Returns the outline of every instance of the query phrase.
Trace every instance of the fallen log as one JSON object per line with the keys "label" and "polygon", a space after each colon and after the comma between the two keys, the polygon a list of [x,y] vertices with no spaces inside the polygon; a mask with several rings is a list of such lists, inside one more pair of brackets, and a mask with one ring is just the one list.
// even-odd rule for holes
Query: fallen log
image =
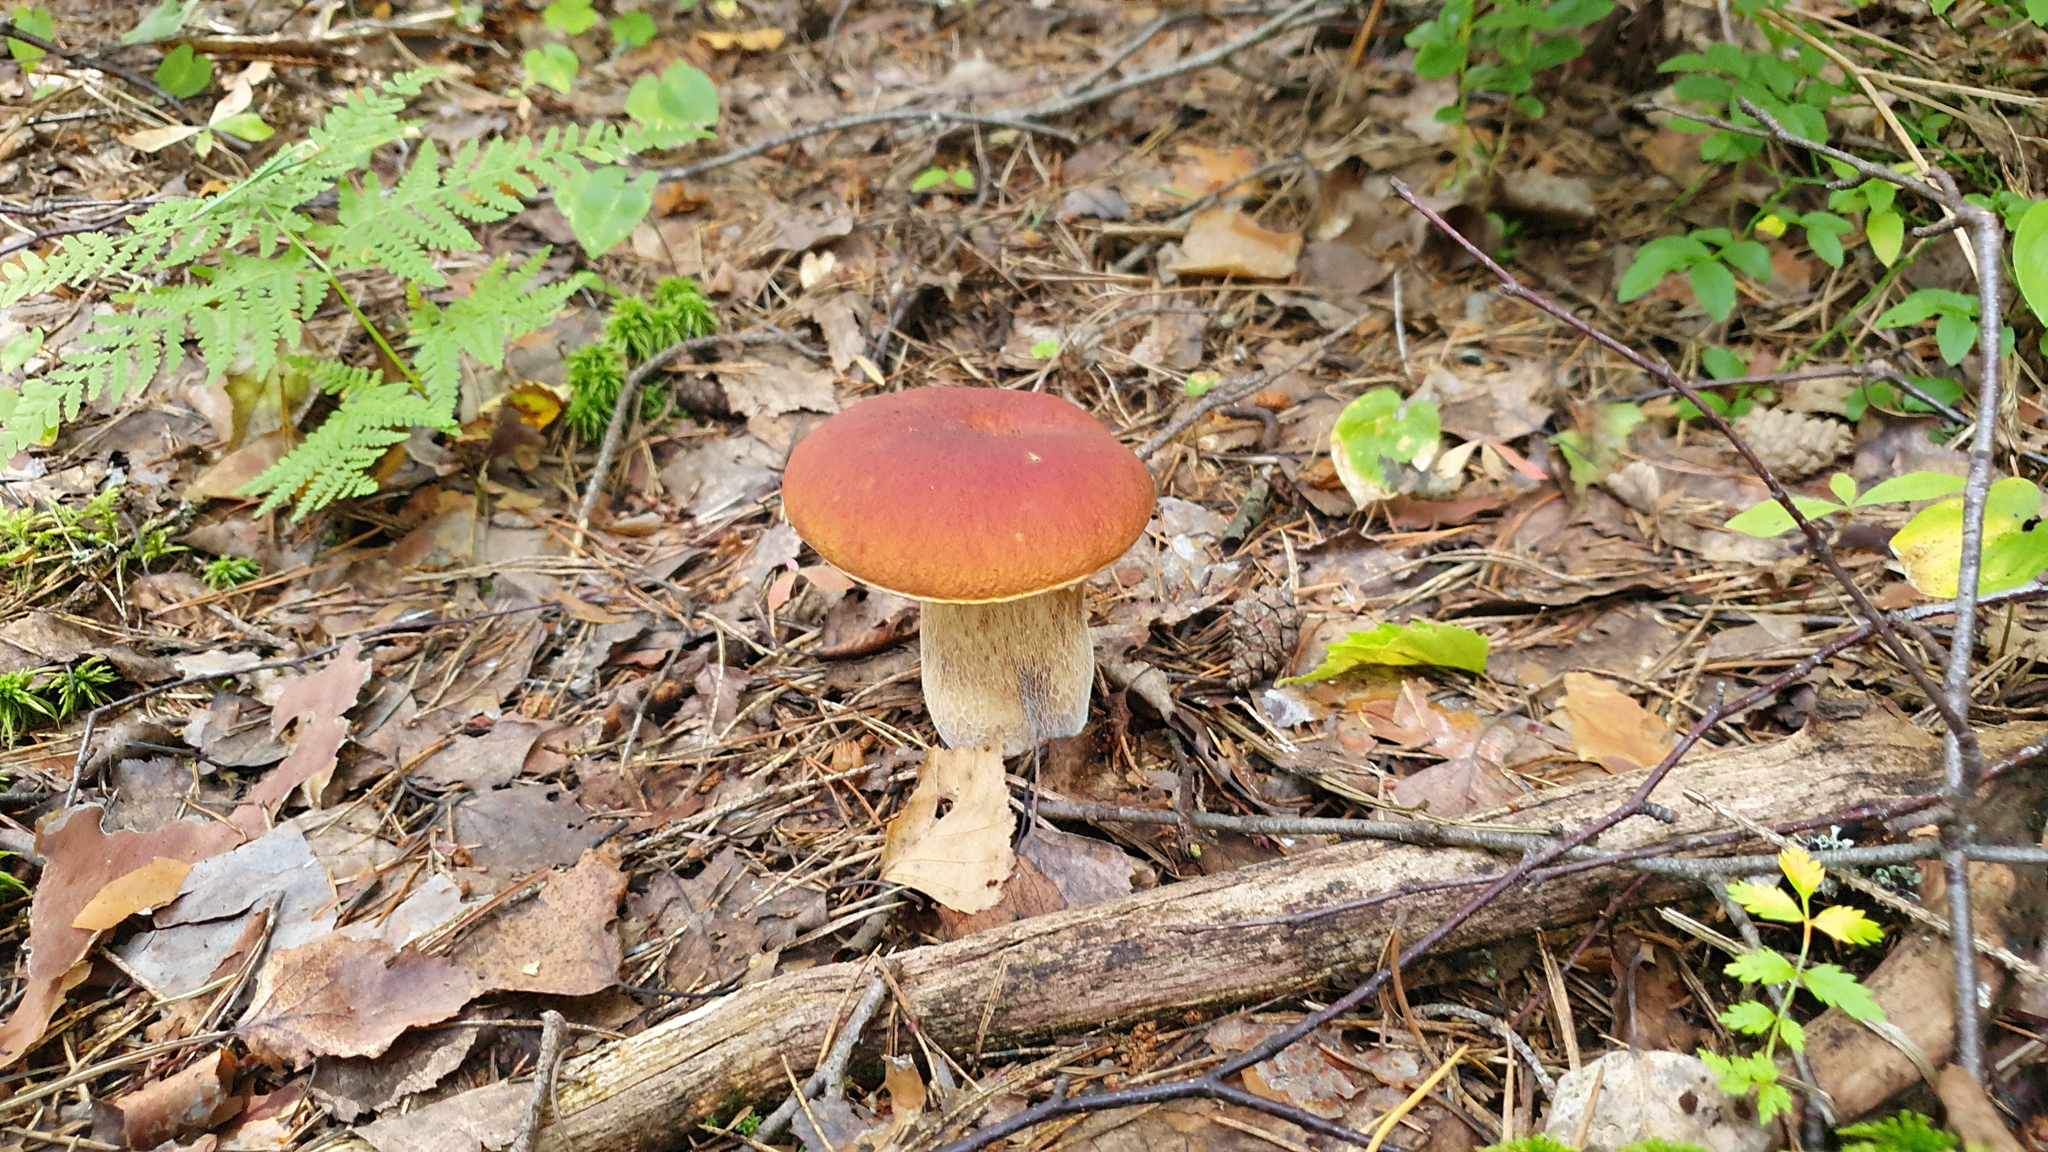
{"label": "fallen log", "polygon": [[[1405,917],[1409,937],[1449,914],[1476,890],[1444,884],[1497,874],[1509,865],[1499,856],[1462,849],[1352,842],[1050,915],[889,957],[904,1005],[932,1040],[956,1050],[1151,1018],[1178,1011],[1254,1001],[1356,975],[1378,959],[1390,930]],[[861,963],[807,969],[755,984],[567,1065],[539,1146],[551,1152],[636,1152],[677,1146],[699,1121],[749,1096],[785,1094],[790,1068],[801,1074],[816,1063],[832,1022],[867,980]],[[1765,825],[1930,791],[1939,779],[1936,741],[1889,710],[1874,707],[1861,719],[1821,723],[1777,744],[1700,753],[1676,768],[1663,795],[1691,789]],[[1593,918],[1632,876],[1618,869],[1588,869],[1517,891],[1481,911],[1445,942],[1449,951]],[[1577,826],[1618,806],[1640,779],[1634,773],[1533,793],[1515,810],[1487,815],[1488,822],[1547,828]],[[1608,832],[1598,846],[1614,851],[1721,826],[1712,811],[1676,800],[1676,824],[1633,819]],[[2015,747],[2039,724],[1986,732],[1987,753]],[[1685,884],[1659,877],[1644,888],[1643,900],[1669,899]],[[1355,906],[1343,914],[1280,924],[1275,919],[1341,904]]]}

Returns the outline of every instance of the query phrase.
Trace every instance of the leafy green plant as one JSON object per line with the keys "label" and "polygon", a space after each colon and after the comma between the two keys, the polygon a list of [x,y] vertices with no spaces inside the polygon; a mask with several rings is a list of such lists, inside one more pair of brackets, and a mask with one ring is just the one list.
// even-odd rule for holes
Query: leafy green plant
{"label": "leafy green plant", "polygon": [[[55,35],[55,23],[51,13],[40,7],[22,5],[14,8],[8,18],[15,29],[47,41],[53,40]],[[46,55],[46,51],[25,41],[9,37],[6,42],[11,57],[26,69],[31,68]]]}
{"label": "leafy green plant", "polygon": [[[1961,476],[1920,470],[1884,481],[1859,494],[1852,476],[1838,472],[1831,476],[1828,483],[1835,500],[1796,495],[1792,499],[1802,515],[1814,520],[1852,509],[1890,503],[1905,503],[1938,498],[1959,491],[1965,482]],[[1796,527],[1789,512],[1774,498],[1756,504],[1730,519],[1725,526],[1731,530],[1761,537],[1777,536]]]}
{"label": "leafy green plant", "polygon": [[1905,222],[1896,205],[1897,186],[1885,180],[1869,179],[1854,187],[1833,192],[1829,200],[1829,207],[1838,212],[1865,211],[1864,231],[1873,253],[1888,268],[1897,261],[1903,245]]}
{"label": "leafy green plant", "polygon": [[[1987,494],[1983,518],[1979,580],[1979,595],[2020,587],[2048,568],[2048,530],[2037,523],[2042,493],[2032,481],[2012,476],[1992,484]],[[1924,508],[1893,537],[1890,546],[1910,584],[1922,594],[1943,598],[1954,597],[1959,587],[1964,499],[1957,497]]]}
{"label": "leafy green plant", "polygon": [[[1760,123],[1740,107],[1746,100],[1770,114],[1792,132],[1808,140],[1823,141],[1827,138],[1825,111],[1847,91],[1822,77],[1829,63],[1824,54],[1767,23],[1759,21],[1753,24],[1770,42],[1771,51],[1746,51],[1727,43],[1714,43],[1704,53],[1680,55],[1663,62],[1659,71],[1681,73],[1673,92],[1681,100],[1718,106],[1729,122],[1755,127]],[[1750,136],[1719,129],[1702,142],[1701,157],[1711,161],[1747,159],[1762,155],[1763,142]],[[1755,0],[1744,0],[1733,6],[1747,16],[1762,6]],[[1678,120],[1673,125],[1683,130],[1708,130],[1698,122]]]}
{"label": "leafy green plant", "polygon": [[[1979,304],[1976,296],[1944,289],[1930,289],[1916,291],[1878,317],[1873,326],[1879,328],[1892,328],[1919,325],[1931,319],[1935,321],[1937,346],[1944,361],[1955,366],[1976,346],[1979,336]],[[2008,352],[2014,341],[2014,334],[2009,325],[2002,328],[2002,342]]]}
{"label": "leafy green plant", "polygon": [[1683,272],[1702,308],[1716,321],[1725,321],[1732,312],[1736,298],[1735,270],[1741,271],[1760,283],[1770,280],[1772,273],[1769,249],[1755,240],[1739,239],[1726,228],[1701,228],[1682,236],[1663,236],[1642,245],[1617,287],[1617,298],[1624,303],[1650,292],[1668,275]]}
{"label": "leafy green plant", "polygon": [[1800,927],[1802,940],[1794,958],[1770,948],[1760,948],[1734,958],[1724,971],[1745,984],[1781,989],[1787,994],[1778,1008],[1754,999],[1734,1002],[1720,1014],[1721,1023],[1734,1032],[1762,1038],[1762,1047],[1746,1056],[1724,1056],[1702,1049],[1697,1054],[1718,1075],[1720,1088],[1734,1096],[1756,1093],[1759,1117],[1764,1123],[1791,1106],[1789,1091],[1779,1083],[1775,1054],[1779,1042],[1794,1052],[1805,1050],[1804,1030],[1790,1014],[1794,992],[1803,989],[1824,1005],[1839,1008],[1853,1019],[1872,1024],[1885,1020],[1883,1009],[1855,977],[1837,965],[1810,961],[1816,931],[1846,945],[1871,945],[1882,939],[1882,929],[1858,908],[1837,904],[1814,911],[1810,900],[1826,875],[1824,869],[1803,849],[1793,845],[1779,852],[1778,865],[1791,892],[1776,882],[1737,881],[1729,884],[1726,892],[1754,918]]}
{"label": "leafy green plant", "polygon": [[[1753,409],[1758,402],[1768,402],[1775,394],[1768,387],[1756,384],[1728,385],[1727,395],[1701,388],[1700,399],[1706,408],[1731,419],[1744,415]],[[1731,379],[1747,375],[1747,361],[1733,350],[1720,347],[1710,347],[1702,351],[1701,361],[1709,376],[1715,379]],[[1701,418],[1705,413],[1690,400],[1681,398],[1676,404],[1676,415],[1682,419]]]}
{"label": "leafy green plant", "polygon": [[1530,93],[1535,74],[1581,56],[1585,46],[1568,30],[1596,23],[1612,10],[1611,0],[1552,0],[1548,4],[1524,0],[1494,0],[1480,16],[1472,0],[1449,0],[1434,19],[1418,25],[1408,33],[1404,43],[1416,50],[1415,72],[1426,80],[1458,75],[1458,101],[1437,111],[1439,121],[1464,123],[1469,95],[1478,92],[1505,93],[1513,110],[1532,119],[1543,115],[1545,105]]}
{"label": "leafy green plant", "polygon": [[1183,391],[1186,396],[1192,398],[1200,398],[1212,390],[1221,380],[1220,374],[1212,371],[1196,371],[1191,373],[1183,380]]}
{"label": "leafy green plant", "polygon": [[208,588],[218,591],[229,589],[254,579],[261,573],[261,565],[251,558],[232,556],[219,556],[207,563],[202,570],[202,579]]}
{"label": "leafy green plant", "polygon": [[[260,513],[293,503],[298,517],[338,499],[376,490],[367,470],[416,425],[451,432],[463,359],[499,366],[509,341],[546,325],[587,276],[543,284],[544,251],[516,265],[501,256],[476,276],[469,293],[435,301],[451,287],[434,254],[480,248],[472,229],[522,211],[526,199],[551,189],[587,252],[600,253],[630,230],[650,201],[614,193],[651,184],[651,175],[630,182],[621,163],[638,151],[704,138],[717,106],[689,106],[677,120],[669,103],[643,101],[630,124],[551,130],[540,136],[464,143],[444,160],[432,141],[422,141],[390,187],[368,166],[373,153],[413,131],[401,111],[435,74],[419,70],[349,96],[299,143],[280,149],[243,180],[217,195],[157,204],[128,219],[126,231],[72,235],[51,257],[25,252],[0,268],[0,308],[62,286],[77,289],[105,277],[141,286],[113,297],[121,306],[68,348],[60,362],[14,390],[0,389],[0,454],[42,441],[92,397],[121,398],[143,387],[190,338],[212,375],[235,369],[261,375],[299,350],[303,326],[334,294],[399,373],[397,380],[349,363],[295,359],[339,404],[301,445],[242,489],[263,498]],[[408,285],[400,330],[389,335],[359,307],[342,277],[371,270],[395,275]],[[329,192],[338,198],[331,222],[312,218],[300,207]],[[696,86],[679,64],[658,83]]]}
{"label": "leafy green plant", "polygon": [[1369,631],[1354,632],[1330,646],[1321,665],[1302,676],[1281,680],[1280,684],[1327,680],[1362,665],[1414,666],[1427,665],[1457,668],[1483,674],[1491,645],[1487,637],[1471,629],[1422,619],[1401,625],[1383,623]]}
{"label": "leafy green plant", "polygon": [[[572,431],[587,442],[603,438],[624,385],[629,365],[641,363],[674,344],[716,332],[717,321],[711,305],[693,278],[679,277],[661,280],[650,301],[624,296],[613,303],[604,338],[573,350],[566,362],[566,382],[571,392],[565,420]],[[651,419],[661,411],[661,398],[651,389],[642,389],[642,415]]]}
{"label": "leafy green plant", "polygon": [[10,747],[16,744],[23,733],[40,721],[53,718],[54,709],[34,687],[41,674],[38,670],[28,669],[0,674],[0,743]]}
{"label": "leafy green plant", "polygon": [[1837,1134],[1845,1138],[1840,1152],[1948,1152],[1961,1142],[1956,1136],[1935,1128],[1926,1116],[1911,1110],[1904,1110],[1891,1117],[1848,1126],[1837,1130]]}
{"label": "leafy green plant", "polygon": [[559,42],[551,42],[526,50],[522,55],[522,63],[532,81],[549,87],[565,95],[569,93],[580,70],[581,62],[572,48]]}
{"label": "leafy green plant", "polygon": [[[1844,414],[1851,420],[1859,420],[1869,408],[1901,414],[1919,414],[1937,411],[1935,407],[1887,380],[1878,380],[1853,387],[1844,398]],[[1951,407],[1961,400],[1966,391],[1960,383],[1946,378],[1909,375],[1904,378],[1929,399]]]}
{"label": "leafy green plant", "polygon": [[919,193],[935,190],[953,190],[972,191],[976,185],[976,177],[972,171],[963,166],[950,169],[938,166],[932,166],[919,173],[911,183],[910,192]]}
{"label": "leafy green plant", "polygon": [[1588,426],[1583,429],[1569,429],[1550,436],[1550,442],[1565,457],[1571,482],[1581,490],[1606,476],[1618,463],[1632,429],[1647,417],[1641,408],[1632,404],[1615,403],[1595,405],[1589,414]]}
{"label": "leafy green plant", "polygon": [[100,657],[92,656],[74,666],[55,671],[42,690],[55,693],[54,709],[55,719],[62,721],[82,710],[99,707],[109,700],[103,689],[119,680],[119,674]]}
{"label": "leafy green plant", "polygon": [[155,73],[155,81],[170,94],[181,99],[193,96],[205,89],[213,79],[213,64],[210,58],[196,54],[190,45],[179,45],[163,58]]}
{"label": "leafy green plant", "polygon": [[1058,355],[1061,347],[1060,340],[1048,338],[1035,342],[1028,351],[1033,359],[1050,360]]}

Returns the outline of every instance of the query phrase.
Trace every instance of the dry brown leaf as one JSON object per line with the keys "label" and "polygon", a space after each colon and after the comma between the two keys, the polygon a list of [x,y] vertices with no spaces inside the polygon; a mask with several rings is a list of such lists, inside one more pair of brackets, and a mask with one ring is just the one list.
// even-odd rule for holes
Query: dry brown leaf
{"label": "dry brown leaf", "polygon": [[271,730],[279,734],[293,720],[301,721],[295,746],[282,764],[264,776],[251,791],[247,801],[273,811],[301,784],[308,785],[309,801],[314,801],[334,767],[349,726],[347,715],[372,670],[369,662],[360,658],[358,642],[351,637],[325,669],[290,684],[283,690],[271,715]]}
{"label": "dry brown leaf", "polygon": [[1629,771],[1661,762],[1673,743],[1670,731],[1664,721],[1645,710],[1637,701],[1616,689],[1610,681],[1585,673],[1568,673],[1564,676],[1565,694],[1563,707],[1570,724],[1574,751],[1584,759],[1601,765],[1611,772]]}
{"label": "dry brown leaf", "polygon": [[1169,262],[1167,269],[1179,275],[1230,276],[1258,279],[1285,280],[1293,275],[1303,239],[1299,232],[1276,232],[1265,229],[1235,207],[1197,213],[1181,243],[1179,255]]}
{"label": "dry brown leaf", "polygon": [[[993,907],[1001,898],[1001,884],[1010,874],[1014,858],[1010,843],[1014,828],[1000,751],[990,747],[931,750],[920,768],[918,783],[901,812],[889,823],[881,863],[881,880],[914,888],[954,911],[973,913]],[[952,806],[944,816],[937,815],[942,801]]]}
{"label": "dry brown leaf", "polygon": [[356,940],[337,933],[299,948],[276,953],[264,967],[254,1001],[239,1030],[252,1053],[270,1063],[301,1068],[318,1056],[380,1056],[405,1030],[450,1018],[480,990],[469,974],[449,960],[410,951],[395,951],[382,939]]}
{"label": "dry brown leaf", "polygon": [[708,30],[697,31],[694,36],[707,47],[715,51],[727,51],[736,48],[745,52],[760,52],[773,51],[781,46],[786,35],[781,28],[767,27],[738,33]]}
{"label": "dry brown leaf", "polygon": [[236,1065],[233,1055],[223,1049],[164,1079],[149,1083],[108,1103],[119,1117],[124,1148],[144,1149],[184,1140],[210,1130],[239,1111],[243,1100],[231,1094]]}
{"label": "dry brown leaf", "polygon": [[37,1042],[66,989],[84,977],[88,968],[79,964],[97,935],[93,930],[73,926],[81,911],[112,881],[162,857],[192,863],[232,849],[244,839],[244,832],[233,823],[180,821],[149,832],[128,831],[102,832],[100,822],[104,810],[95,804],[67,809],[46,819],[37,836],[37,852],[46,862],[30,908],[28,987],[5,1025],[0,1025],[0,1066],[15,1061]]}
{"label": "dry brown leaf", "polygon": [[111,928],[134,913],[163,906],[174,900],[193,865],[189,862],[159,855],[147,863],[106,883],[73,919],[71,927],[89,931],[100,931]]}
{"label": "dry brown leaf", "polygon": [[1173,188],[1193,199],[1235,185],[1233,191],[1241,195],[1252,195],[1258,191],[1258,184],[1245,179],[1259,167],[1259,157],[1251,148],[1241,148],[1225,152],[1196,145],[1182,145],[1179,150],[1179,158],[1173,167]]}
{"label": "dry brown leaf", "polygon": [[453,959],[473,976],[481,991],[515,991],[574,996],[594,994],[618,983],[621,954],[617,936],[610,928],[627,882],[619,867],[616,847],[587,850],[574,868],[551,875],[537,897],[504,910],[485,922],[456,949]]}

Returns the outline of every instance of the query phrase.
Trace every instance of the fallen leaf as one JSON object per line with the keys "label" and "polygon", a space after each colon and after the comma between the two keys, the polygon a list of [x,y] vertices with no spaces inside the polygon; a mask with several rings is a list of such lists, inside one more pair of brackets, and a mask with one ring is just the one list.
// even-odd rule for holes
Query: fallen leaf
{"label": "fallen leaf", "polygon": [[358,940],[336,933],[299,948],[273,954],[259,978],[256,996],[238,1031],[253,1054],[269,1063],[300,1068],[319,1056],[378,1056],[408,1029],[448,1019],[480,990],[467,972],[446,958],[393,949],[381,939]]}
{"label": "fallen leaf", "polygon": [[508,1080],[453,1095],[401,1115],[385,1117],[358,1129],[356,1133],[380,1152],[478,1152],[509,1147],[520,1132],[526,1101],[531,1091],[530,1085]]}
{"label": "fallen leaf", "polygon": [[1246,180],[1259,166],[1258,154],[1248,147],[1225,152],[1196,145],[1182,145],[1179,150],[1179,158],[1173,167],[1173,188],[1193,199],[1229,187],[1237,194],[1248,196],[1258,192],[1258,186]]}
{"label": "fallen leaf", "polygon": [[1233,276],[1257,279],[1285,280],[1293,275],[1303,239],[1299,232],[1276,232],[1265,229],[1235,207],[1197,213],[1181,243],[1179,253],[1167,265],[1167,270],[1179,275]]}
{"label": "fallen leaf", "polygon": [[[1246,1087],[1260,1096],[1293,1104],[1317,1115],[1333,1119],[1344,1115],[1345,1104],[1359,1089],[1327,1051],[1347,1052],[1348,1046],[1334,1030],[1323,1029],[1316,1032],[1313,1043],[1296,1043],[1247,1070]],[[1211,1025],[1204,1039],[1219,1051],[1243,1051],[1254,1047],[1285,1029],[1281,1024],[1250,1021],[1236,1014]]]}
{"label": "fallen leaf", "polygon": [[72,927],[89,931],[101,931],[115,926],[132,914],[168,904],[177,896],[180,887],[192,867],[189,862],[159,855],[147,863],[106,883],[73,919]]}
{"label": "fallen leaf", "polygon": [[728,51],[735,48],[747,52],[761,52],[772,51],[781,46],[786,36],[781,28],[767,27],[737,33],[711,30],[699,30],[693,35],[703,44],[714,51]]}
{"label": "fallen leaf", "polygon": [[[973,913],[992,907],[1001,899],[1003,881],[1010,875],[1013,859],[1010,841],[1015,825],[1009,806],[1001,751],[985,746],[960,749],[931,749],[920,769],[917,785],[901,811],[889,824],[881,860],[881,880],[914,888],[954,911]],[[938,815],[941,802],[951,804],[945,815]]]}
{"label": "fallen leaf", "polygon": [[307,785],[309,806],[318,807],[317,797],[335,766],[337,756],[349,729],[348,713],[372,670],[369,662],[360,658],[358,642],[351,637],[323,670],[293,682],[281,693],[271,715],[271,732],[280,733],[294,720],[300,721],[296,743],[284,762],[263,777],[249,793],[248,802],[273,811],[300,785]]}
{"label": "fallen leaf", "polygon": [[461,786],[480,793],[503,787],[519,776],[534,742],[553,725],[514,716],[501,717],[488,733],[478,736],[454,736],[445,748],[426,757],[409,774],[409,778],[428,787],[440,789]]}
{"label": "fallen leaf", "polygon": [[727,846],[694,877],[679,880],[669,873],[658,873],[649,880],[646,891],[629,897],[629,916],[642,927],[641,938],[672,938],[676,941],[662,970],[666,987],[693,991],[721,987],[772,972],[780,953],[804,933],[823,925],[827,919],[824,893],[803,885],[778,889],[777,879],[753,868],[737,851]]}
{"label": "fallen leaf", "polygon": [[1565,690],[1563,709],[1570,722],[1573,749],[1581,758],[1599,764],[1611,772],[1625,772],[1661,762],[1673,743],[1670,731],[1664,721],[1645,710],[1635,699],[1617,690],[1609,680],[1584,673],[1567,673],[1564,678]]}
{"label": "fallen leaf", "polygon": [[608,925],[616,918],[619,899],[627,887],[615,847],[587,850],[574,868],[550,875],[535,898],[503,910],[480,924],[456,949],[452,958],[474,978],[480,991],[514,991],[567,996],[591,995],[619,983],[620,941]]}
{"label": "fallen leaf", "polygon": [[236,1065],[233,1055],[223,1049],[168,1077],[146,1084],[107,1103],[118,1116],[124,1147],[135,1149],[154,1148],[164,1143],[182,1141],[205,1132],[232,1117],[241,1109],[242,1099],[231,1094]]}

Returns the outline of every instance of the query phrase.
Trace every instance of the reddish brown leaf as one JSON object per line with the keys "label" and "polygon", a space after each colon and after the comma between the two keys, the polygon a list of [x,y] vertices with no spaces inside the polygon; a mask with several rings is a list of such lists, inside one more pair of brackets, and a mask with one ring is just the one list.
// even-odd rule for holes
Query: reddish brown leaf
{"label": "reddish brown leaf", "polygon": [[377,1056],[408,1029],[449,1018],[480,990],[466,971],[446,959],[410,951],[396,952],[381,939],[357,940],[338,934],[274,955],[260,977],[255,1001],[239,1030],[252,1053],[269,1063],[299,1067],[319,1056]]}
{"label": "reddish brown leaf", "polygon": [[124,1147],[137,1149],[154,1148],[166,1142],[181,1141],[208,1131],[237,1113],[243,1101],[231,1094],[235,1065],[234,1057],[224,1049],[169,1077],[145,1085],[110,1102],[119,1115]]}
{"label": "reddish brown leaf", "polygon": [[269,773],[251,791],[247,801],[273,811],[300,785],[314,782],[309,792],[316,795],[336,764],[336,757],[348,731],[347,711],[352,708],[372,669],[369,662],[360,658],[358,642],[350,638],[326,668],[286,686],[271,714],[272,733],[281,733],[292,720],[301,721],[296,744],[283,763]]}

